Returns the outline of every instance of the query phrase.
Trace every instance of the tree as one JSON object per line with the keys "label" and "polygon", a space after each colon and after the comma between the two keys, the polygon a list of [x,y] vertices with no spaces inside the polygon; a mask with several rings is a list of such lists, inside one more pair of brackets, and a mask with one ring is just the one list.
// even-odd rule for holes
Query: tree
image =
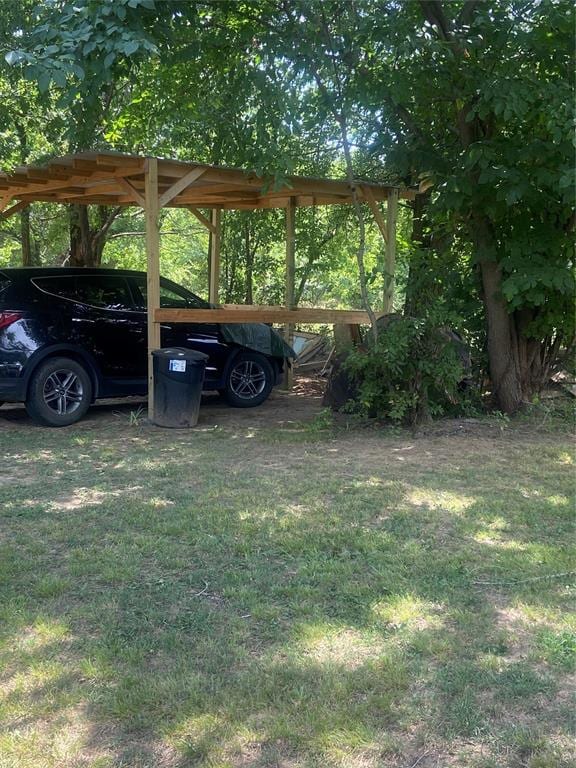
{"label": "tree", "polygon": [[573,48],[573,5],[565,2],[529,3],[513,0],[497,3],[464,2],[456,3],[424,1],[417,3],[376,2],[370,5],[374,27],[362,70],[362,96],[367,106],[379,99],[383,109],[375,121],[379,134],[374,151],[395,164],[399,174],[412,180],[426,178],[435,184],[432,196],[434,212],[456,234],[471,244],[474,263],[480,275],[487,327],[487,346],[493,389],[500,408],[509,413],[533,396],[546,381],[561,346],[572,346],[574,337],[574,280],[572,251],[574,170],[572,161],[571,128],[573,82],[568,76]]}

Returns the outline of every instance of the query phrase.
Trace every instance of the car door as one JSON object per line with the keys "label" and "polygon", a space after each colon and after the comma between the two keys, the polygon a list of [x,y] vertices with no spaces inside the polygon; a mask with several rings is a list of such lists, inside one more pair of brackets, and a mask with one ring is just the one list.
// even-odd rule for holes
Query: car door
{"label": "car door", "polygon": [[[208,354],[209,358],[206,369],[206,378],[207,384],[221,381],[226,363],[230,353],[229,346],[220,340],[218,323],[161,323],[161,339],[162,347],[182,347],[196,350]],[[160,290],[160,308],[187,309],[208,309],[210,305],[181,286],[161,277]],[[136,275],[131,278],[136,300],[143,310],[146,306],[147,284],[146,275]],[[144,313],[144,324],[147,317]]]}
{"label": "car door", "polygon": [[126,279],[123,275],[102,274],[86,272],[85,274],[42,277],[34,280],[35,284],[46,293],[52,294],[73,304],[71,311],[65,315],[70,327],[66,332],[67,339],[72,343],[82,347],[94,357],[99,366],[102,376],[109,381],[127,382],[138,377],[138,343],[141,332],[141,324]]}

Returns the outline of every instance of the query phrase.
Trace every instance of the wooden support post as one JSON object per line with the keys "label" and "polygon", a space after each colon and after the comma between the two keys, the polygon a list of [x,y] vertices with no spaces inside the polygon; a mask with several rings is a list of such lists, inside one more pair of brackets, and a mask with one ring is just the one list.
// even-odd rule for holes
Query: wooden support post
{"label": "wooden support post", "polygon": [[160,308],[160,277],[159,254],[159,210],[158,187],[158,162],[156,158],[148,158],[146,162],[145,175],[145,205],[146,250],[147,258],[147,306],[148,348],[148,416],[151,421],[154,417],[154,398],[152,350],[161,347],[160,323],[155,322],[154,314],[156,310]]}
{"label": "wooden support post", "polygon": [[398,189],[391,189],[387,199],[387,211],[386,224],[387,234],[385,251],[384,280],[383,313],[388,314],[393,312],[393,308],[395,283],[396,241],[396,229],[398,205]]}
{"label": "wooden support post", "polygon": [[[296,202],[295,198],[290,197],[286,209],[286,259],[285,282],[285,306],[289,309],[294,309],[295,303],[295,222]],[[293,383],[293,367],[286,365],[284,376],[284,385],[286,389],[291,390]],[[284,329],[285,341],[292,346],[294,326],[291,324],[285,324]]]}
{"label": "wooden support post", "polygon": [[218,304],[219,294],[220,266],[221,217],[221,210],[218,208],[213,208],[211,212],[211,227],[212,225],[210,240],[209,269],[209,301],[214,304]]}
{"label": "wooden support post", "polygon": [[335,349],[337,353],[347,350],[354,346],[357,346],[361,341],[361,337],[360,326],[357,324],[334,324],[333,327]]}

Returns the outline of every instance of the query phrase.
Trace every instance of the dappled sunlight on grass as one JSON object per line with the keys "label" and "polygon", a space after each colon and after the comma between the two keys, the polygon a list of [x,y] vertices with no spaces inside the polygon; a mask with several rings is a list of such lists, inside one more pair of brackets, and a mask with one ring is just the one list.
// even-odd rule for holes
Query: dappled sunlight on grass
{"label": "dappled sunlight on grass", "polygon": [[441,491],[435,489],[419,488],[408,493],[406,499],[411,504],[417,507],[425,506],[431,509],[438,509],[455,514],[463,513],[475,503],[476,499],[470,496],[455,492]]}
{"label": "dappled sunlight on grass", "polygon": [[[214,768],[324,768],[405,768],[429,750],[433,765],[468,767],[471,752],[500,767],[511,756],[521,766],[521,736],[513,728],[515,717],[540,734],[545,756],[557,748],[564,756],[568,719],[563,680],[574,654],[574,634],[565,612],[574,597],[566,579],[537,580],[543,575],[569,570],[569,500],[572,484],[554,444],[541,453],[502,438],[495,447],[487,442],[420,441],[285,425],[281,437],[266,428],[168,433],[140,427],[129,435],[115,427],[72,434],[49,432],[41,455],[27,431],[12,431],[15,481],[0,488],[4,513],[0,555],[0,655],[13,697],[2,703],[1,715],[10,727],[0,746],[15,768],[117,768]],[[507,464],[509,477],[494,469]],[[34,462],[23,447],[29,439]],[[52,474],[56,462],[63,474]]]}
{"label": "dappled sunlight on grass", "polygon": [[411,630],[438,629],[444,625],[443,615],[446,611],[445,607],[419,598],[410,594],[393,595],[374,604],[372,608],[374,615],[386,625],[393,629],[402,629],[407,628]]}

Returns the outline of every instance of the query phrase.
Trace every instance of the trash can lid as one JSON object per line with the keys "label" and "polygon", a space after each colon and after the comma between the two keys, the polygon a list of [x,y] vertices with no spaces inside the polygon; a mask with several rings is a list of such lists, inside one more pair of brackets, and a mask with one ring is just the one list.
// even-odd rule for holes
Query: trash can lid
{"label": "trash can lid", "polygon": [[209,355],[190,349],[178,347],[173,347],[171,348],[165,348],[153,350],[151,354],[155,357],[193,361],[199,362],[208,360]]}

